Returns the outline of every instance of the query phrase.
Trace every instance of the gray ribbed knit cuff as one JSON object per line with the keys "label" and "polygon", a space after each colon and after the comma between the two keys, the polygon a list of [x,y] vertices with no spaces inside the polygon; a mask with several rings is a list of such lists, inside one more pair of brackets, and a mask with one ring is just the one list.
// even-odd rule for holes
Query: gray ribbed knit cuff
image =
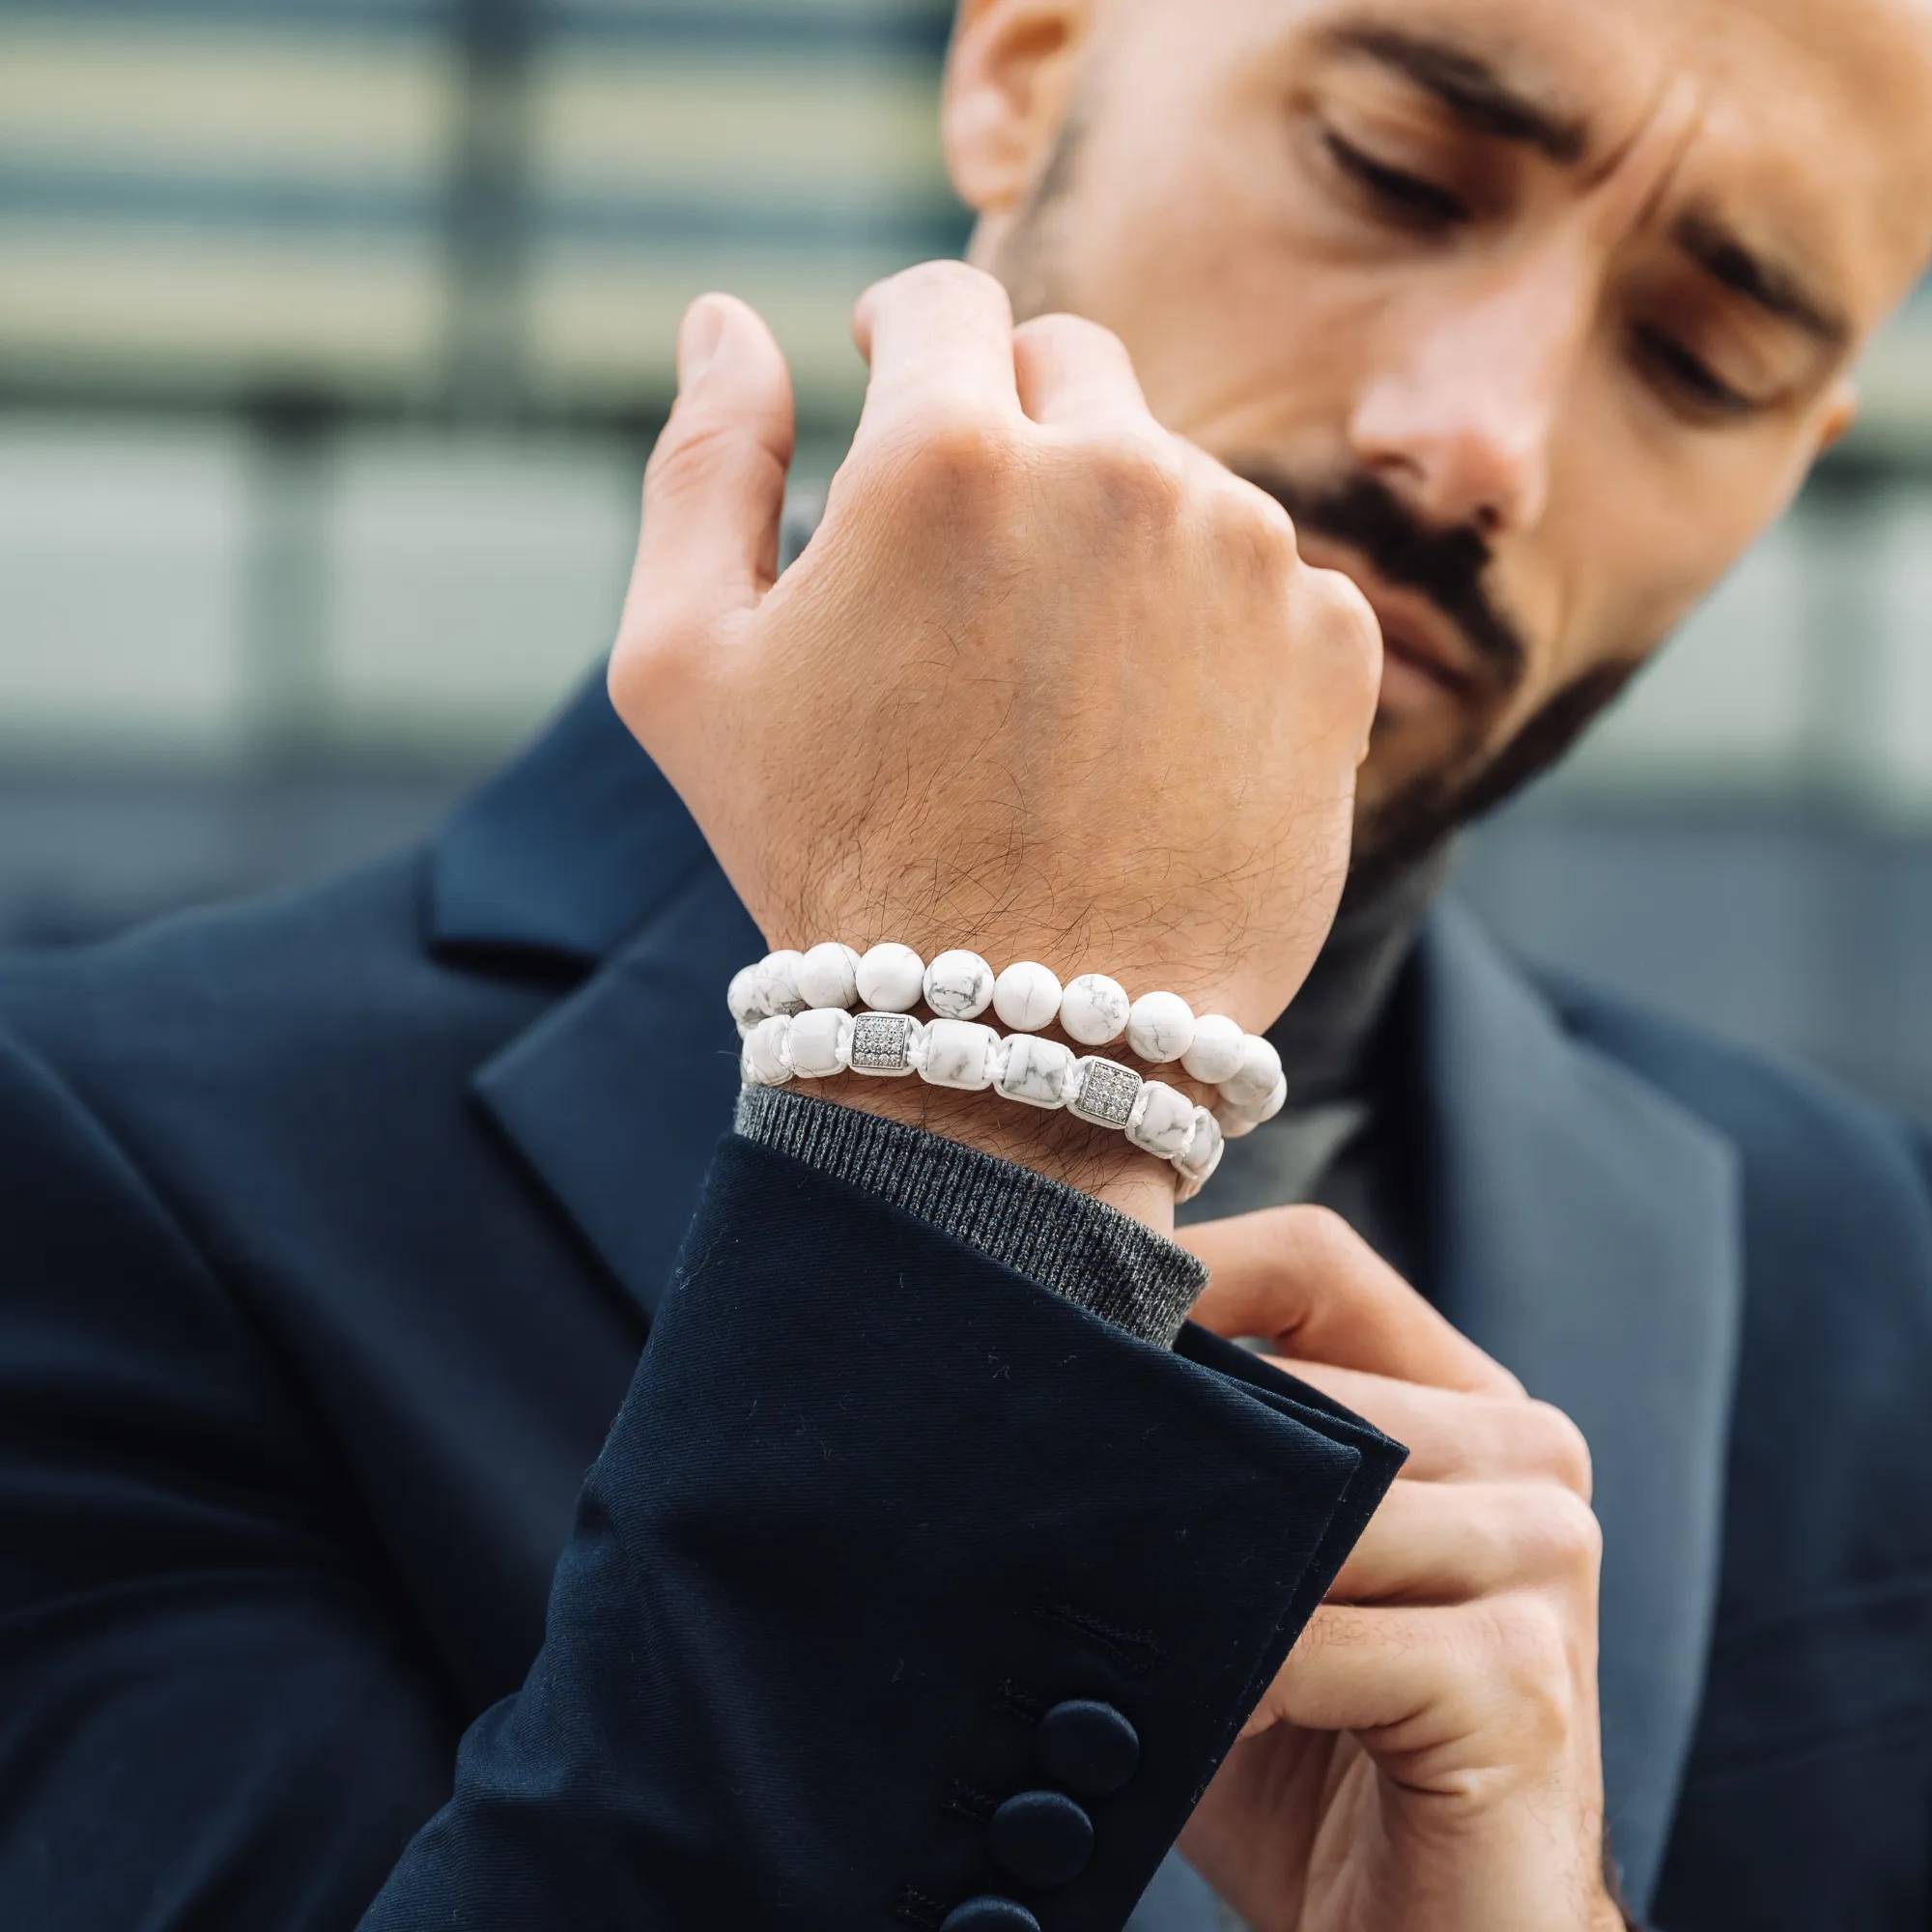
{"label": "gray ribbed knit cuff", "polygon": [[1051,1179],[927,1131],[807,1095],[781,1090],[747,1088],[739,1097],[738,1134],[871,1193],[961,1241],[1097,1317],[1154,1346],[1170,1348],[1208,1277],[1194,1256],[1114,1208]]}

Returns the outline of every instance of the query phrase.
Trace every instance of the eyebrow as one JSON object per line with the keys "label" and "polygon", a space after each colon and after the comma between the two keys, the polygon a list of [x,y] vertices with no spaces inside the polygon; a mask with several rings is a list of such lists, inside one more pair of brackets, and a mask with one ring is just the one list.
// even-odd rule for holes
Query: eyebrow
{"label": "eyebrow", "polygon": [[1390,67],[1437,100],[1456,120],[1479,134],[1534,148],[1561,165],[1574,165],[1587,150],[1587,123],[1513,83],[1493,64],[1450,42],[1394,27],[1363,25],[1337,29],[1330,44]]}
{"label": "eyebrow", "polygon": [[1713,279],[1775,318],[1790,323],[1831,349],[1841,349],[1851,336],[1850,325],[1839,311],[1808,288],[1798,272],[1753,249],[1712,210],[1691,208],[1679,218],[1672,233],[1677,245]]}

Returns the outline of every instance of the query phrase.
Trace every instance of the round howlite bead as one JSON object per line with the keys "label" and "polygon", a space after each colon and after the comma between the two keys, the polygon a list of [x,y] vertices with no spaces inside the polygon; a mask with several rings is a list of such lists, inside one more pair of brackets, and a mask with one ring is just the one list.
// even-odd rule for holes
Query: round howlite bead
{"label": "round howlite bead", "polygon": [[810,1009],[851,1009],[858,1000],[857,972],[861,957],[852,948],[837,942],[827,942],[811,947],[804,955],[795,973],[796,987]]}
{"label": "round howlite bead", "polygon": [[1221,1108],[1223,1115],[1234,1114],[1258,1125],[1267,1122],[1281,1112],[1287,1097],[1288,1085],[1285,1072],[1261,1102],[1244,1104],[1223,1100]]}
{"label": "round howlite bead", "polygon": [[1182,1059],[1192,1045],[1196,1030],[1196,1018],[1187,1003],[1173,992],[1157,991],[1141,996],[1130,1008],[1127,1026],[1127,1040],[1132,1051],[1143,1060],[1161,1065]]}
{"label": "round howlite bead", "polygon": [[830,1078],[849,1067],[853,1023],[852,1013],[841,1008],[814,1008],[792,1018],[787,1042],[789,1057],[796,1075],[809,1078]]}
{"label": "round howlite bead", "polygon": [[1017,962],[1005,968],[995,980],[992,1008],[1003,1024],[1018,1032],[1033,1034],[1051,1024],[1059,1013],[1064,990],[1061,981],[1048,968],[1035,962]]}
{"label": "round howlite bead", "polygon": [[1220,1083],[1223,1100],[1236,1107],[1249,1107],[1265,1099],[1283,1073],[1279,1053],[1265,1037],[1250,1035],[1245,1037],[1241,1062],[1236,1072]]}
{"label": "round howlite bead", "polygon": [[796,973],[804,955],[793,950],[781,950],[768,953],[757,969],[759,993],[769,1015],[789,1015],[804,1009],[807,1004],[798,990]]}
{"label": "round howlite bead", "polygon": [[1194,1131],[1194,1103],[1177,1090],[1159,1081],[1149,1081],[1141,1087],[1125,1128],[1126,1137],[1133,1145],[1157,1157],[1171,1160],[1184,1149]]}
{"label": "round howlite bead", "polygon": [[759,1022],[746,1037],[741,1057],[741,1072],[746,1084],[768,1087],[781,1086],[793,1078],[793,1068],[788,1050],[788,1038],[791,1020],[787,1016],[774,1015]]}
{"label": "round howlite bead", "polygon": [[880,1012],[907,1012],[920,1003],[923,988],[924,963],[913,950],[899,943],[887,942],[871,947],[861,959],[855,975],[858,996],[867,1007]]}
{"label": "round howlite bead", "polygon": [[1074,979],[1065,989],[1060,1009],[1061,1024],[1071,1038],[1085,1045],[1105,1045],[1119,1039],[1127,1027],[1130,1006],[1127,995],[1119,982],[1104,975],[1087,974]]}
{"label": "round howlite bead", "polygon": [[982,1091],[993,1083],[992,1055],[1000,1037],[992,1028],[970,1021],[939,1017],[927,1023],[924,1034],[923,1056],[919,1070],[926,1084],[964,1091]]}
{"label": "round howlite bead", "polygon": [[1076,1060],[1072,1050],[1062,1043],[1021,1035],[1007,1039],[1005,1065],[996,1079],[997,1091],[1006,1098],[1043,1109],[1056,1109],[1065,1105],[1068,1081]]}
{"label": "round howlite bead", "polygon": [[991,967],[979,954],[960,949],[940,953],[927,967],[923,980],[925,1003],[940,1019],[976,1020],[992,1003],[995,982]]}
{"label": "round howlite bead", "polygon": [[1217,1085],[1233,1076],[1240,1066],[1247,1037],[1237,1022],[1224,1015],[1210,1014],[1197,1018],[1192,1043],[1182,1056],[1182,1067],[1193,1078],[1207,1084]]}
{"label": "round howlite bead", "polygon": [[753,964],[739,971],[732,979],[727,989],[727,1005],[733,1019],[742,1034],[747,1033],[769,1014],[763,1001],[762,964]]}

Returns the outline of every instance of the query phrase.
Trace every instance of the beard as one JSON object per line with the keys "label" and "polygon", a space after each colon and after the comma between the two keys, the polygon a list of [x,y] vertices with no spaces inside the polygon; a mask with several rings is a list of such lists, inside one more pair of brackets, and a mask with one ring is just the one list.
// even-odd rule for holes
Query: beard
{"label": "beard", "polygon": [[1387,585],[1417,592],[1449,620],[1469,649],[1483,704],[1472,708],[1463,748],[1440,767],[1412,778],[1358,815],[1351,851],[1350,893],[1370,893],[1447,841],[1458,830],[1492,811],[1561,760],[1595,719],[1620,696],[1644,660],[1642,655],[1597,664],[1554,692],[1500,745],[1490,745],[1482,729],[1481,713],[1500,709],[1520,693],[1533,659],[1526,632],[1491,586],[1492,553],[1487,538],[1472,525],[1431,527],[1377,475],[1360,469],[1323,482],[1305,482],[1265,462],[1235,463],[1236,472],[1282,503],[1301,535],[1313,533],[1360,556]]}

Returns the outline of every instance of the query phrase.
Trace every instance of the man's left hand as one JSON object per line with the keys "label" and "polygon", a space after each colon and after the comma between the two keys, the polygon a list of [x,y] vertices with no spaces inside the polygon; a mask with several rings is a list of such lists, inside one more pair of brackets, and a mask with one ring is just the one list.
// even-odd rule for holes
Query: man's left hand
{"label": "man's left hand", "polygon": [[1307,1208],[1267,1210],[1185,1231],[1181,1237],[1214,1271],[1195,1319],[1224,1336],[1268,1338],[1283,1366],[1410,1446],[1410,1462],[1248,1723],[1179,1842],[1186,1858],[1258,1932],[1615,1932],[1624,1922],[1605,1887],[1603,1854],[1603,1789],[1596,1685],[1599,1530],[1589,1506],[1590,1460],[1579,1432],[1445,1322],[1336,1215]]}

